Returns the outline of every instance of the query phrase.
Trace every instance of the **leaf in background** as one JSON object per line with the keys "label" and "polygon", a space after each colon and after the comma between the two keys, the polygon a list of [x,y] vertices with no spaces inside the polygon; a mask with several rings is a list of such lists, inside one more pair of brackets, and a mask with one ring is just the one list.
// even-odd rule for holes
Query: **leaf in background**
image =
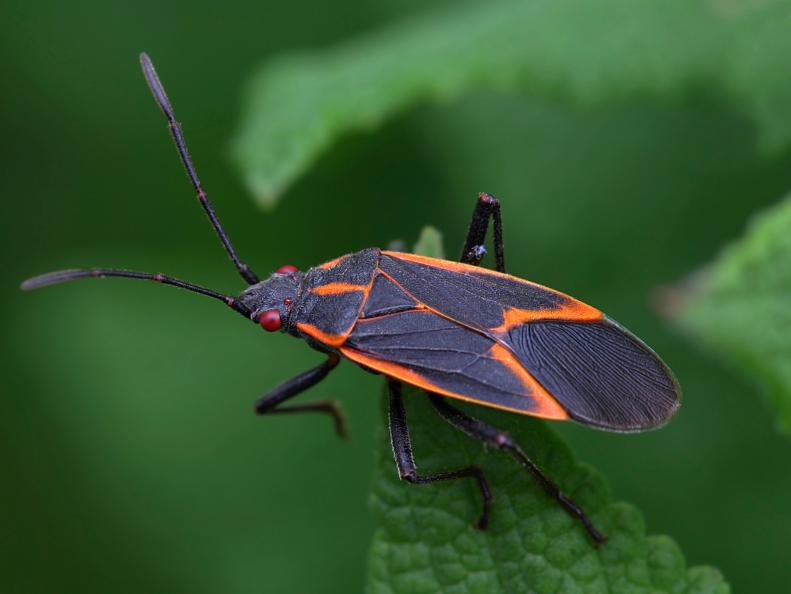
{"label": "leaf in background", "polygon": [[[465,480],[418,486],[399,481],[385,429],[378,434],[379,458],[371,501],[379,524],[374,536],[369,562],[368,594],[429,593],[556,593],[597,592],[726,594],[730,590],[718,571],[709,567],[687,568],[678,546],[667,536],[646,536],[643,519],[637,509],[622,503],[611,503],[605,482],[596,471],[575,461],[566,445],[541,421],[479,407],[466,407],[470,412],[511,433],[533,459],[575,499],[610,538],[601,548],[593,547],[584,529],[541,489],[531,476],[506,453],[487,450],[477,441],[450,427],[434,412],[423,392],[405,386],[405,402],[417,465],[425,472],[448,470],[477,463],[485,470],[495,494],[490,527],[485,533],[472,527],[480,512],[480,494],[472,481]],[[415,251],[438,257],[442,255],[438,232],[425,228]],[[613,439],[630,439],[616,434]]]}
{"label": "leaf in background", "polygon": [[287,55],[272,61],[255,74],[249,86],[247,107],[235,138],[234,155],[258,204],[269,207],[339,136],[355,131],[374,129],[388,118],[420,102],[447,102],[481,89],[509,92],[547,93],[588,104],[636,93],[677,97],[696,87],[734,98],[756,122],[765,146],[778,146],[791,138],[791,77],[785,76],[785,58],[791,50],[791,7],[788,3],[672,0],[636,5],[630,0],[548,2],[502,0],[498,2],[452,4],[446,12],[432,12],[327,49]]}
{"label": "leaf in background", "polygon": [[414,247],[414,252],[420,254],[437,258],[445,258],[444,248],[442,242],[442,235],[436,228],[429,226],[425,226],[421,231],[417,241]]}
{"label": "leaf in background", "polygon": [[779,426],[787,432],[791,432],[791,196],[785,201],[756,218],[744,237],[727,248],[711,266],[698,275],[692,289],[681,289],[681,303],[671,311],[679,324],[733,364],[757,378],[777,409]]}

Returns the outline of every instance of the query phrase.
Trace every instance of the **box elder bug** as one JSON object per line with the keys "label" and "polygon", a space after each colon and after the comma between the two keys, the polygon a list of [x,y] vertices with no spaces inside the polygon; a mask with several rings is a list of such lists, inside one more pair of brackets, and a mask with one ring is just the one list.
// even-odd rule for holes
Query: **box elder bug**
{"label": "box elder bug", "polygon": [[[535,477],[542,488],[582,524],[597,545],[605,539],[579,507],[535,465],[507,433],[474,418],[448,404],[448,397],[544,419],[571,420],[603,430],[633,432],[659,427],[673,415],[680,403],[679,387],[671,371],[648,346],[598,310],[560,292],[505,274],[500,203],[487,193],[478,197],[459,262],[371,248],[337,258],[303,272],[287,264],[262,281],[237,255],[199,181],[169,99],[147,54],[139,56],[145,78],[166,119],[179,155],[200,202],[220,240],[248,288],[234,298],[166,275],[105,268],[57,271],[24,281],[25,290],[83,277],[119,277],[148,280],[185,289],[217,299],[268,332],[281,331],[302,339],[327,357],[324,363],[283,383],[255,403],[258,414],[316,411],[331,415],[341,436],[345,434],[344,416],[336,401],[283,404],[324,379],[343,357],[387,378],[389,390],[389,430],[399,477],[416,485],[468,477],[477,481],[484,505],[476,527],[486,529],[493,497],[483,469],[473,466],[432,474],[417,474],[401,392],[402,382],[424,389],[437,413],[451,425],[490,446],[508,452]],[[493,222],[496,271],[479,268],[490,218]]]}

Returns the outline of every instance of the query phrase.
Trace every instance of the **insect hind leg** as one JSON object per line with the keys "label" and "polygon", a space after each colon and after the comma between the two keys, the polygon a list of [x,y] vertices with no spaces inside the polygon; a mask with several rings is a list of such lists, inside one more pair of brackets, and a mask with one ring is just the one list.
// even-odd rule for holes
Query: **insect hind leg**
{"label": "insect hind leg", "polygon": [[507,451],[525,468],[529,471],[547,493],[559,503],[565,510],[582,524],[596,546],[601,545],[607,537],[597,530],[580,506],[563,493],[560,489],[524,452],[518,444],[514,442],[508,433],[485,423],[466,414],[452,406],[442,397],[435,394],[429,393],[430,401],[440,416],[450,424],[466,434],[481,441],[487,445],[494,448]]}
{"label": "insect hind leg", "polygon": [[478,466],[474,465],[450,471],[430,474],[418,474],[412,452],[411,443],[401,391],[401,382],[390,380],[388,384],[389,390],[389,428],[393,452],[400,478],[413,484],[423,485],[435,482],[465,478],[475,478],[484,503],[482,512],[475,526],[484,531],[488,525],[491,506],[493,497],[484,473]]}
{"label": "insect hind leg", "polygon": [[499,272],[505,272],[505,267],[500,204],[495,197],[485,193],[480,193],[472,216],[463,248],[461,253],[460,262],[478,266],[487,252],[484,246],[490,218],[493,219],[494,245],[496,268]]}

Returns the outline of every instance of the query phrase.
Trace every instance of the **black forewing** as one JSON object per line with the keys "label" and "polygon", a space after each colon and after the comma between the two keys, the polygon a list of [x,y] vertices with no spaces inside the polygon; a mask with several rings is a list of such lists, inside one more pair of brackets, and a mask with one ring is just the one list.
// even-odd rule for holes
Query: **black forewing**
{"label": "black forewing", "polygon": [[[530,388],[502,361],[493,356],[491,352],[496,343],[490,338],[426,310],[412,310],[359,321],[342,347],[344,354],[364,365],[380,361],[389,366],[395,366],[425,380],[425,388],[498,407],[525,413],[537,412],[542,406],[541,396],[531,392]],[[376,361],[361,360],[360,355]],[[411,381],[395,373],[396,377]]]}
{"label": "black forewing", "polygon": [[443,267],[406,259],[409,255],[390,254],[385,252],[380,257],[379,268],[426,306],[468,326],[480,329],[494,328],[502,324],[504,309],[511,308],[534,312],[544,312],[551,316],[550,312],[562,310],[570,301],[566,296],[543,287],[512,277],[494,274],[487,270],[450,263],[453,267]]}
{"label": "black forewing", "polygon": [[584,423],[615,431],[636,431],[656,427],[667,421],[679,405],[679,388],[671,372],[651,349],[630,333],[611,320],[606,318],[598,322],[580,323],[557,321],[542,321],[523,324],[510,330],[507,335],[511,349],[528,370],[563,406],[572,418]]}
{"label": "black forewing", "polygon": [[361,317],[369,318],[416,308],[418,304],[415,299],[410,296],[386,277],[380,274],[376,274],[370,291],[366,300]]}
{"label": "black forewing", "polygon": [[[636,431],[656,427],[667,421],[678,407],[680,396],[677,382],[670,371],[653,351],[638,339],[597,310],[565,295],[520,279],[453,263],[446,263],[404,254],[383,252],[379,264],[380,269],[420,302],[458,323],[481,331],[513,353],[519,364],[575,419],[586,424],[616,431]],[[486,379],[497,382],[494,375]],[[519,314],[510,318],[506,314]]]}

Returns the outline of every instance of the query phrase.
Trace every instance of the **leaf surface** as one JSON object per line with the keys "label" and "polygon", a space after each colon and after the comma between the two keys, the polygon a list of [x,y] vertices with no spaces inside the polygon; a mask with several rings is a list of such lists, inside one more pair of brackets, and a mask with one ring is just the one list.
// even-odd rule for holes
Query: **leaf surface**
{"label": "leaf surface", "polygon": [[791,4],[777,1],[739,2],[728,0],[667,0],[636,4],[630,0],[578,0],[562,2],[501,0],[486,2],[452,3],[446,11],[430,12],[323,50],[286,54],[264,65],[250,80],[246,108],[234,142],[234,156],[257,203],[270,206],[336,139],[351,132],[373,130],[395,115],[421,102],[445,103],[482,89],[498,92],[544,94],[588,105],[639,94],[678,98],[702,88],[736,102],[754,119],[764,146],[780,146],[791,138],[791,77],[783,76],[791,46]]}
{"label": "leaf surface", "polygon": [[756,380],[768,395],[777,412],[779,428],[791,434],[791,196],[781,203],[756,217],[743,237],[725,249],[713,264],[691,279],[690,286],[680,288],[680,306],[673,312],[678,323],[705,346]]}

